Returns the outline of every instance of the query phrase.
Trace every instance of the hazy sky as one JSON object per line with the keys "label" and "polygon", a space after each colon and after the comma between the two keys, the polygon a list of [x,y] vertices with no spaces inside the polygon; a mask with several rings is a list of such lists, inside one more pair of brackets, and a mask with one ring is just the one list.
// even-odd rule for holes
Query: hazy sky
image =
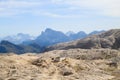
{"label": "hazy sky", "polygon": [[41,31],[45,30],[45,28],[50,28],[64,32],[71,31],[77,32],[82,30],[88,32],[90,32],[94,30],[106,30],[114,28],[120,28],[120,0],[0,0],[0,36],[4,36],[19,33],[27,33],[33,35],[37,35],[41,33]]}

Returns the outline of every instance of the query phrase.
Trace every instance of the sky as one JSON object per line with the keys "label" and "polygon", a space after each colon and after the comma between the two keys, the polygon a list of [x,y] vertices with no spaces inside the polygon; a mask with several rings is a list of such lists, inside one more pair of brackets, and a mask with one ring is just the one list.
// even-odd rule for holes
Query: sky
{"label": "sky", "polygon": [[111,29],[120,28],[120,0],[0,0],[0,37],[2,36],[11,35],[19,33],[24,33],[36,36],[37,35],[38,35],[47,28],[52,28],[52,29],[65,32],[70,31],[78,32],[79,31],[84,31],[88,33],[95,30],[107,30]]}

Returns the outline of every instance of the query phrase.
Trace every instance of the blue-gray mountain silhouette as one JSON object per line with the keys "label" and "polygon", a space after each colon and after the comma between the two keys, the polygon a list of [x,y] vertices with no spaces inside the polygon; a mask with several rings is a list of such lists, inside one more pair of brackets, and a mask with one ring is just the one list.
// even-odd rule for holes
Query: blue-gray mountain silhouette
{"label": "blue-gray mountain silhouette", "polygon": [[1,40],[5,40],[15,44],[20,44],[24,41],[27,41],[35,39],[34,38],[34,37],[29,35],[29,34],[18,33],[17,35],[7,36],[1,39]]}
{"label": "blue-gray mountain silhouette", "polygon": [[49,28],[48,28],[43,32],[42,32],[40,36],[39,36],[33,41],[36,43],[42,46],[49,46],[57,43],[66,42],[70,40],[68,36],[67,36],[63,33],[62,32],[53,30]]}
{"label": "blue-gray mountain silhouette", "polygon": [[11,53],[9,52],[20,54],[30,52],[39,53],[43,50],[42,49],[39,45],[35,44],[23,45],[17,45],[12,43],[8,41],[1,41],[0,46],[0,53]]}

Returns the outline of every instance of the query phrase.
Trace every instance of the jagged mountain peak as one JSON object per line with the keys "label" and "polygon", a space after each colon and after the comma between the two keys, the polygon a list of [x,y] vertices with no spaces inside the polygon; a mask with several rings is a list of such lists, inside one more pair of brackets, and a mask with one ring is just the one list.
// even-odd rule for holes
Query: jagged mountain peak
{"label": "jagged mountain peak", "polygon": [[47,46],[52,45],[57,43],[69,41],[69,38],[63,33],[59,31],[53,30],[49,28],[48,28],[43,32],[42,33],[42,34],[35,39],[35,43],[36,42],[42,46]]}
{"label": "jagged mountain peak", "polygon": [[54,30],[50,28],[46,28],[45,31],[45,32],[54,31]]}
{"label": "jagged mountain peak", "polygon": [[82,33],[86,34],[84,31],[80,31],[76,34],[81,34]]}
{"label": "jagged mountain peak", "polygon": [[65,34],[68,36],[69,36],[76,33],[73,32],[73,31],[69,31]]}

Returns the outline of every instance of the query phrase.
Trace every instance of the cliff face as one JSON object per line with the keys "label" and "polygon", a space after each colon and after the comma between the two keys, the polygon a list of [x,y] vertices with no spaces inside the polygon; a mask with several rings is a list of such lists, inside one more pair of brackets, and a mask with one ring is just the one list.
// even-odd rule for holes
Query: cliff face
{"label": "cliff face", "polygon": [[112,29],[114,30],[110,30],[103,33],[97,35],[93,35],[83,39],[79,40],[71,41],[73,42],[61,43],[53,46],[49,46],[46,50],[47,51],[51,50],[68,49],[76,48],[89,49],[96,48],[96,49],[100,48],[104,48],[119,49],[120,47],[120,29]]}

